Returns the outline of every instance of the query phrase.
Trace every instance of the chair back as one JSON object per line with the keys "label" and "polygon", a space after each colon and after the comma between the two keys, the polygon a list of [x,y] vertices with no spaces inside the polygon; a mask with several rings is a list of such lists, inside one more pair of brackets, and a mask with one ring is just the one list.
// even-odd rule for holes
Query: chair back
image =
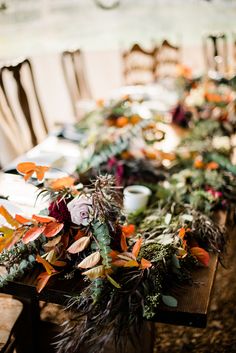
{"label": "chair back", "polygon": [[176,77],[177,73],[178,73],[178,69],[180,62],[180,48],[181,47],[172,45],[169,41],[165,39],[162,43],[157,53],[156,65],[156,75],[157,79],[159,79],[167,77]]}
{"label": "chair back", "polygon": [[129,50],[123,52],[122,56],[123,58],[123,63],[124,71],[123,69],[125,83],[130,85],[145,84],[155,82],[156,58],[156,54],[158,49],[155,45],[151,50],[146,50],[142,48],[139,44],[135,43]]}
{"label": "chair back", "polygon": [[0,88],[1,92],[0,97],[1,115],[1,119],[5,121],[4,125],[8,124],[8,125],[20,139],[19,141],[26,150],[36,145],[45,137],[48,132],[47,126],[41,105],[39,99],[34,76],[30,60],[26,59],[22,61],[1,67],[0,72]]}
{"label": "chair back", "polygon": [[227,73],[228,69],[228,50],[227,39],[226,34],[222,33],[218,33],[216,34],[210,34],[204,37],[203,40],[203,49],[206,68],[206,72],[213,71],[217,72],[224,76]]}
{"label": "chair back", "polygon": [[67,85],[73,108],[75,116],[77,115],[77,110],[76,106],[77,102],[81,99],[91,99],[92,97],[86,74],[85,66],[84,53],[79,49],[74,50],[68,50],[63,52],[61,58],[62,66],[66,83]]}

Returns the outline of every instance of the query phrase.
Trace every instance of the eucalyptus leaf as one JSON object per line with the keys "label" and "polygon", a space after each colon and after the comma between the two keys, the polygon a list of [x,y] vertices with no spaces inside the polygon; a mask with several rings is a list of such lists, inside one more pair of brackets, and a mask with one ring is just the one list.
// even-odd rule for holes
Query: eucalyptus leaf
{"label": "eucalyptus leaf", "polygon": [[177,307],[178,304],[177,299],[172,296],[166,295],[162,295],[162,300],[164,304],[170,307]]}

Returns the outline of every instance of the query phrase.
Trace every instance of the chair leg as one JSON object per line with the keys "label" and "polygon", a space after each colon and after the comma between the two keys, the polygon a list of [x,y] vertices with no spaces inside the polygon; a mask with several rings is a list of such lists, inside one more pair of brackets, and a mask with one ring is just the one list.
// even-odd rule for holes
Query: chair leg
{"label": "chair leg", "polygon": [[24,306],[23,311],[19,320],[16,326],[15,332],[16,342],[16,353],[40,353],[39,344],[39,329],[40,315],[39,302],[36,298],[24,299],[20,298],[20,299]]}

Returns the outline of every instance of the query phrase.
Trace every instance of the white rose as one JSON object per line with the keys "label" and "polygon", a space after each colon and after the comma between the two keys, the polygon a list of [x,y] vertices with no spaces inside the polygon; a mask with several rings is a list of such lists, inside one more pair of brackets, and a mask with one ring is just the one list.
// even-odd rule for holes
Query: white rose
{"label": "white rose", "polygon": [[71,216],[72,222],[78,225],[88,226],[87,225],[93,220],[92,203],[91,198],[85,195],[82,195],[78,197],[69,202],[67,206]]}

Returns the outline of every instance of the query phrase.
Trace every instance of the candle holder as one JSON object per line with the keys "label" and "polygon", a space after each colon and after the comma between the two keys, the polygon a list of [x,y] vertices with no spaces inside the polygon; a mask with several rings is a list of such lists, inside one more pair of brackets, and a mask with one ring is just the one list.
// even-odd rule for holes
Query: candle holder
{"label": "candle holder", "polygon": [[139,185],[130,185],[124,189],[124,208],[125,212],[129,213],[133,213],[143,209],[147,206],[148,200],[151,194],[151,190],[145,186]]}

